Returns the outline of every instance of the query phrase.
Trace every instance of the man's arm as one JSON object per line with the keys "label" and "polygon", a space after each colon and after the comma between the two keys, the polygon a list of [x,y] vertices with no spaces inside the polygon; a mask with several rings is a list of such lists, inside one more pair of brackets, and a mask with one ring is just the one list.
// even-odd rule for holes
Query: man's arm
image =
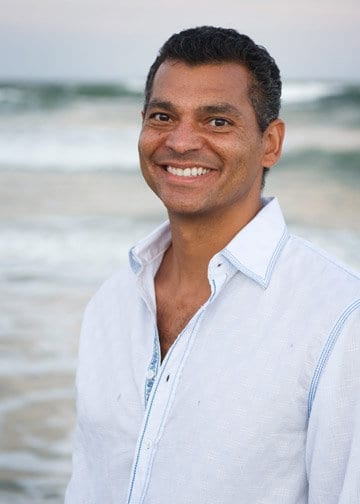
{"label": "man's arm", "polygon": [[90,504],[94,502],[90,494],[91,485],[91,477],[87,466],[86,447],[85,439],[82,433],[81,427],[77,425],[74,442],[72,463],[73,465],[72,476],[66,491],[65,500],[65,504],[79,504],[85,503]]}
{"label": "man's arm", "polygon": [[350,305],[335,325],[322,355],[319,368],[321,371],[309,419],[306,454],[306,458],[309,486],[309,504],[360,504],[360,333],[359,329],[360,315],[360,300]]}
{"label": "man's arm", "polygon": [[65,504],[77,504],[83,503],[92,504],[94,500],[91,495],[92,481],[91,472],[89,468],[88,443],[85,432],[81,424],[80,414],[80,402],[79,391],[81,378],[85,373],[84,369],[88,351],[87,334],[89,331],[89,312],[93,303],[93,299],[87,306],[84,314],[79,342],[78,359],[76,378],[77,412],[77,421],[73,444],[72,467],[72,475],[66,491],[65,500]]}

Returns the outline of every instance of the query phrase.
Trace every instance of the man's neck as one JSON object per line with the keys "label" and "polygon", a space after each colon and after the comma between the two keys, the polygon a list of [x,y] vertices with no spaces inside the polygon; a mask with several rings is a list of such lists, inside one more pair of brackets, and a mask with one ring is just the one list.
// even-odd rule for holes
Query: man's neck
{"label": "man's neck", "polygon": [[261,207],[261,202],[259,199],[259,204],[255,212],[249,213],[237,213],[233,215],[210,217],[206,215],[187,217],[176,215],[169,215],[172,239],[171,245],[164,258],[164,265],[169,273],[176,276],[173,278],[178,286],[185,285],[194,284],[194,280],[201,281],[207,280],[207,269],[210,259],[218,252],[223,249],[240,230],[254,217]]}
{"label": "man's neck", "polygon": [[207,274],[208,265],[211,258],[218,252],[223,249],[242,227],[246,225],[260,208],[260,201],[259,208],[249,217],[239,212],[231,216],[227,215],[227,219],[221,218],[218,213],[215,217],[203,216],[195,216],[187,217],[169,214],[172,238],[171,244],[165,254],[155,278],[155,289],[157,312],[157,320],[162,359],[176,338],[194,315],[210,296],[210,287]]}

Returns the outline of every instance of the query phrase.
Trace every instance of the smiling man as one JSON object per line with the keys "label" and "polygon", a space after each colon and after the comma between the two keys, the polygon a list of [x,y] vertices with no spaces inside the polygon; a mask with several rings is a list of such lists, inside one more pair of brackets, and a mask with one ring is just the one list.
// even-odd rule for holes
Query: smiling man
{"label": "smiling man", "polygon": [[202,26],[173,35],[162,48],[150,70],[146,84],[143,123],[139,141],[140,164],[145,179],[167,208],[170,220],[130,250],[130,266],[107,281],[88,305],[83,324],[77,377],[78,399],[78,418],[73,461],[73,475],[67,490],[66,504],[306,504],[354,504],[360,501],[360,406],[359,278],[322,252],[288,232],[277,199],[261,197],[265,172],[279,160],[285,127],[279,116],[281,84],[278,68],[266,50],[234,30]]}

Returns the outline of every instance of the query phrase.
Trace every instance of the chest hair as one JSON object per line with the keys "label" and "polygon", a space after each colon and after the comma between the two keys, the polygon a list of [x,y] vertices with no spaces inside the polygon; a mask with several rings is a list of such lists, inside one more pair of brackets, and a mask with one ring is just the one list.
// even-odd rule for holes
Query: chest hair
{"label": "chest hair", "polygon": [[177,295],[174,297],[158,294],[157,297],[157,321],[161,350],[162,360],[167,352],[178,336],[198,310],[205,302],[209,296],[208,288],[206,291],[192,293],[192,295],[187,294],[186,296]]}

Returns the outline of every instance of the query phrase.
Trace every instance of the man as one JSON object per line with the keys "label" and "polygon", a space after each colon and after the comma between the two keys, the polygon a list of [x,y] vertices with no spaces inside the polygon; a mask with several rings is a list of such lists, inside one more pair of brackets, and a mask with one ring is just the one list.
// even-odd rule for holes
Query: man
{"label": "man", "polygon": [[357,322],[359,318],[359,278],[307,243],[289,234],[276,199],[261,199],[264,172],[279,160],[285,127],[279,115],[281,84],[278,68],[265,49],[234,30],[201,26],[172,36],[163,46],[148,75],[139,146],[141,168],[146,181],[168,209],[169,221],[130,250],[130,266],[106,282],[88,305],[83,325],[77,378],[78,398],[78,419],[73,462],[73,474],[67,493],[67,504],[276,504],[354,504],[360,502],[360,347]]}

